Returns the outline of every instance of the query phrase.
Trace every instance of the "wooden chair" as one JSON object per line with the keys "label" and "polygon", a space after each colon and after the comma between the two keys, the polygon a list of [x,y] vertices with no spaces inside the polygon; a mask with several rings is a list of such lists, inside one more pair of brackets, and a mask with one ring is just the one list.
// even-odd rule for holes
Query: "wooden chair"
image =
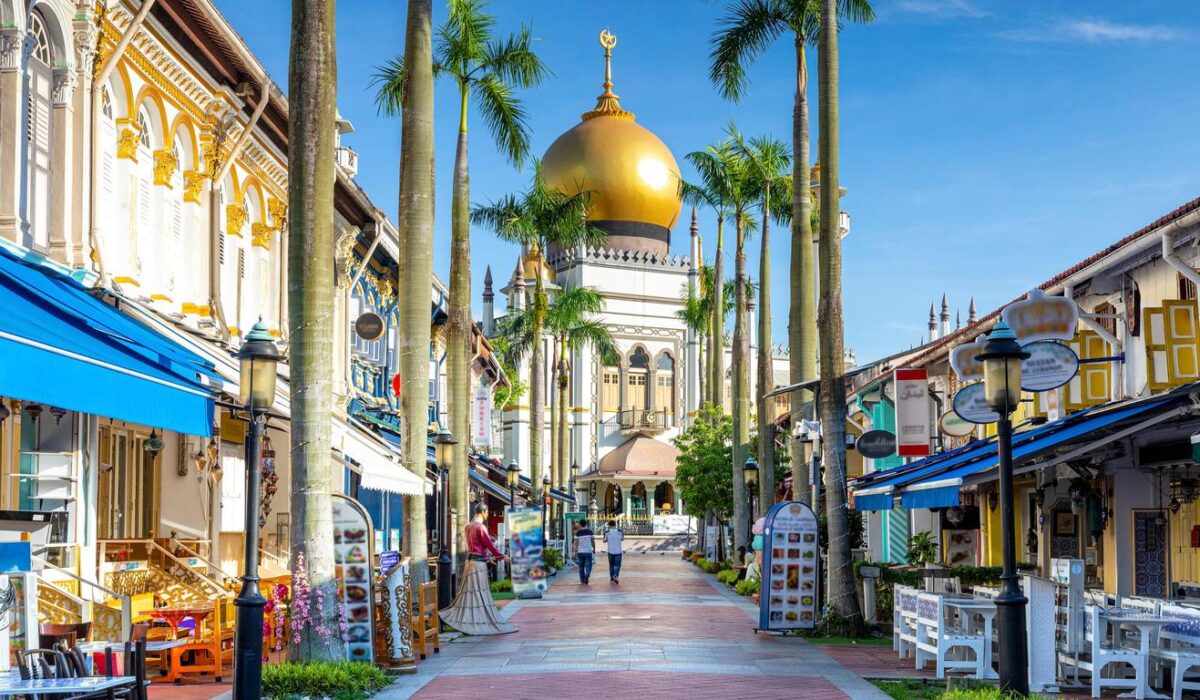
{"label": "wooden chair", "polygon": [[437,584],[435,580],[419,585],[417,603],[415,612],[413,616],[413,636],[414,652],[418,654],[420,659],[425,660],[430,649],[435,653],[440,653],[440,638],[439,634],[440,622],[437,604]]}
{"label": "wooden chair", "polygon": [[73,647],[76,642],[89,640],[92,625],[91,621],[81,623],[39,623],[40,644],[41,648],[52,648],[55,642],[66,640],[68,648]]}

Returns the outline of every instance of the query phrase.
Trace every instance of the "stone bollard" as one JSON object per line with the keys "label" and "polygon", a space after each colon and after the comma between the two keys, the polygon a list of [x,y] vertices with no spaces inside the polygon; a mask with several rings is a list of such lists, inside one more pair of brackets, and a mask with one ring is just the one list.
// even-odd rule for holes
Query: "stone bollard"
{"label": "stone bollard", "polygon": [[863,566],[859,569],[863,584],[864,606],[863,604],[864,618],[868,624],[873,624],[876,620],[876,602],[877,596],[876,589],[880,571],[879,567]]}

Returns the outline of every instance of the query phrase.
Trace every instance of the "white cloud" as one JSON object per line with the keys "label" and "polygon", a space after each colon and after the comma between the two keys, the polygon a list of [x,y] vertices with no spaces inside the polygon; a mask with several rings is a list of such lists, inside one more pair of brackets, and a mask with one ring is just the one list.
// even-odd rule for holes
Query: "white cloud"
{"label": "white cloud", "polygon": [[1065,42],[1080,41],[1090,43],[1136,42],[1161,42],[1178,40],[1185,35],[1184,31],[1161,25],[1147,25],[1121,24],[1099,19],[1063,19],[1042,26],[1004,32],[1000,36],[1015,41],[1038,42]]}
{"label": "white cloud", "polygon": [[941,18],[965,17],[970,18],[981,18],[987,16],[988,12],[979,7],[973,0],[900,0],[896,7],[900,11],[916,14],[921,14]]}

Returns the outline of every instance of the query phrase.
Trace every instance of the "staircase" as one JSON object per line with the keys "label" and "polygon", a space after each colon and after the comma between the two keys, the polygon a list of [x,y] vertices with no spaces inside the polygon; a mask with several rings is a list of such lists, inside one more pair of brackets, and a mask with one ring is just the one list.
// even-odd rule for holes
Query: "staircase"
{"label": "staircase", "polygon": [[38,577],[38,623],[51,623],[74,624],[86,622],[92,622],[92,640],[118,643],[129,638],[132,618],[131,599],[111,589],[78,576],[69,571],[50,564],[36,556],[33,561],[43,568]]}

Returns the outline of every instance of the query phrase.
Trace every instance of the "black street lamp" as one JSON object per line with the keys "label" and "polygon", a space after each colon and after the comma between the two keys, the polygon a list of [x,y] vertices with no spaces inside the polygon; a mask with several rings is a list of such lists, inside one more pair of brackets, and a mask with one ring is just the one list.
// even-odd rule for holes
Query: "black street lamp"
{"label": "black street lamp", "polygon": [[748,456],[743,467],[743,476],[749,502],[749,521],[748,534],[752,533],[754,518],[754,510],[756,489],[757,485],[759,468],[756,459],[752,456]]}
{"label": "black street lamp", "polygon": [[453,597],[451,574],[452,563],[448,542],[449,515],[448,498],[448,480],[453,457],[453,447],[457,442],[447,428],[440,428],[434,438],[439,480],[439,498],[440,516],[438,526],[438,539],[439,555],[437,561],[438,603],[439,609],[444,609],[452,603]]}
{"label": "black street lamp", "polygon": [[1028,696],[1029,690],[1026,627],[1026,599],[1018,584],[1015,550],[1011,414],[1019,404],[1021,397],[1021,361],[1030,355],[1022,350],[1013,331],[1002,321],[994,326],[981,353],[976,359],[983,363],[985,400],[989,407],[998,414],[997,427],[1002,544],[1002,588],[996,599],[999,642],[999,679],[1001,693]]}
{"label": "black street lamp", "polygon": [[260,451],[265,418],[274,401],[278,361],[283,360],[267,327],[260,319],[244,339],[237,357],[240,361],[239,399],[248,412],[248,432],[245,449],[246,490],[245,495],[245,545],[243,585],[234,603],[237,609],[234,663],[233,696],[236,700],[251,700],[261,697],[264,607],[267,601],[260,592],[258,571],[259,551],[259,532],[258,495],[260,491]]}
{"label": "black street lamp", "polygon": [[543,545],[543,550],[545,550],[547,543],[547,518],[551,487],[551,478],[547,471],[544,475],[541,488],[541,502]]}
{"label": "black street lamp", "polygon": [[[516,490],[520,480],[520,469],[514,458],[508,465],[506,471],[506,476],[510,499],[510,509],[516,509]],[[509,579],[512,580],[512,565],[510,559],[508,564],[509,570]],[[506,523],[511,540],[511,523],[510,521]]]}
{"label": "black street lamp", "polygon": [[579,463],[575,462],[570,465],[569,486],[569,493],[574,500],[574,504],[572,505],[571,512],[578,512],[579,508],[578,499],[578,494],[576,490],[577,479],[580,468]]}

